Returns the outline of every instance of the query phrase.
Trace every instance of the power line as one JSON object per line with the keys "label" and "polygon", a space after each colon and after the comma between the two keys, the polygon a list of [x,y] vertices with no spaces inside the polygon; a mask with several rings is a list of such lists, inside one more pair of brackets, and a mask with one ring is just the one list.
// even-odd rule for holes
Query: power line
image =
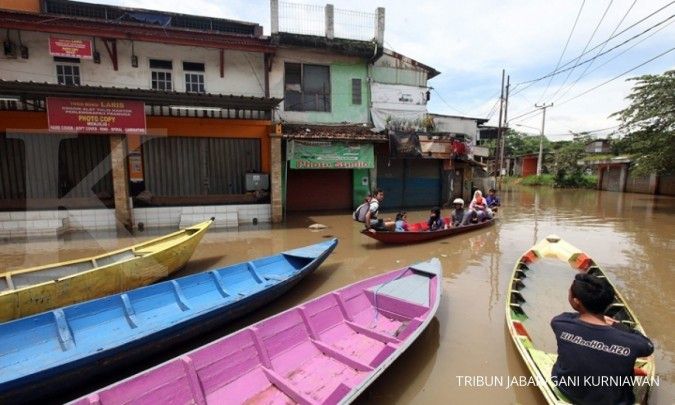
{"label": "power line", "polygon": [[439,98],[445,105],[451,109],[456,111],[464,115],[470,115],[456,108],[449,105],[443,98],[437,90],[432,87],[432,90],[437,94]]}
{"label": "power line", "polygon": [[563,101],[558,104],[558,106],[565,104],[582,96],[621,77],[663,56],[675,50],[675,46],[666,51],[638,65],[612,78],[579,94],[573,97]]}
{"label": "power line", "polygon": [[[563,58],[576,27],[581,14],[585,4],[585,0],[583,0],[580,7],[575,20],[572,27],[565,44],[562,52],[553,71],[557,71]],[[543,92],[539,99],[541,100],[544,96],[551,84],[553,77],[551,76]]]}
{"label": "power line", "polygon": [[669,26],[671,24],[675,22],[674,20],[668,23],[652,33],[619,53],[598,66],[594,69],[587,73],[590,74],[596,71],[611,61],[617,58],[627,52],[631,49],[648,39]]}
{"label": "power line", "polygon": [[497,98],[497,99],[490,110],[485,116],[488,120],[490,120],[496,111],[496,108],[500,100],[500,97]]}
{"label": "power line", "polygon": [[[604,49],[606,45],[606,42],[600,49],[597,56],[591,60],[589,64],[587,64],[583,72],[577,77],[575,81],[571,83],[569,87],[561,94],[559,96],[555,101],[556,102],[563,98],[567,94],[571,91],[574,86],[584,77],[595,60]],[[637,2],[637,0],[634,0],[633,2],[614,29],[610,35],[611,37],[616,32]]]}
{"label": "power line", "polygon": [[[613,0],[610,1],[601,18],[597,24],[590,37],[583,49],[581,54],[577,57],[575,64],[579,61],[586,50],[590,44],[607,14],[613,3]],[[554,99],[558,93],[562,90],[573,71],[574,66],[569,72],[560,86],[554,93],[551,97],[551,99]]]}
{"label": "power line", "polygon": [[607,50],[597,55],[593,58],[589,59],[579,63],[574,66],[560,70],[556,72],[543,76],[541,78],[526,82],[521,82],[520,84],[528,83],[528,85],[517,91],[522,92],[523,91],[535,83],[548,77],[559,74],[584,64],[588,63],[592,60],[609,53],[619,47],[624,45],[629,42],[645,34],[655,28],[675,18],[675,14],[650,27],[638,34]]}
{"label": "power line", "polygon": [[[616,34],[610,37],[605,41],[578,56],[583,56],[589,53],[622,34],[661,11],[675,3],[675,1],[671,1],[671,2],[650,14]],[[601,56],[631,41],[673,18],[675,15],[671,15],[671,16],[623,42],[596,56]],[[515,88],[524,84],[528,84],[529,85],[517,91],[521,92],[526,88],[530,87],[531,84],[566,71],[572,68],[573,67],[551,72],[541,77],[515,84]],[[576,57],[561,66],[563,68],[567,66],[575,60],[579,59]],[[574,66],[575,67],[589,62],[589,59]]]}
{"label": "power line", "polygon": [[539,111],[539,109],[535,109],[531,110],[516,116],[511,118],[508,122],[512,122],[519,118],[532,114]]}

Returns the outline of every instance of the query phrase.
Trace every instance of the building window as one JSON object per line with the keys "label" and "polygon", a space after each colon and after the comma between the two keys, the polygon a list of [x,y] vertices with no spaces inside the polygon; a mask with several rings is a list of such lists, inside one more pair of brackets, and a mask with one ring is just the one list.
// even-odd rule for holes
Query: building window
{"label": "building window", "polygon": [[197,93],[205,93],[204,77],[205,67],[204,63],[183,62],[183,69],[185,76],[185,86],[186,92]]}
{"label": "building window", "polygon": [[56,64],[57,83],[63,85],[80,85],[80,71],[79,66],[80,60],[76,58],[71,58],[55,57],[54,60]]}
{"label": "building window", "polygon": [[331,107],[330,100],[331,96],[330,85],[330,73],[329,66],[292,63],[285,63],[285,80],[284,109],[288,111],[322,111],[331,112]]}
{"label": "building window", "polygon": [[352,104],[359,105],[362,103],[362,94],[361,90],[362,88],[361,83],[361,79],[352,78]]}
{"label": "building window", "polygon": [[173,90],[172,81],[172,61],[162,60],[150,59],[149,63],[151,71],[151,88],[154,90],[171,91]]}

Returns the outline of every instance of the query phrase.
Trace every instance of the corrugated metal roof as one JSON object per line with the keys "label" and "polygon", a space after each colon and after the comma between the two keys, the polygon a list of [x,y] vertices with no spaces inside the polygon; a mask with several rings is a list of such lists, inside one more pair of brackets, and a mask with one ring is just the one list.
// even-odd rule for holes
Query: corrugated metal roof
{"label": "corrugated metal roof", "polygon": [[280,103],[281,99],[273,98],[230,95],[206,94],[161,91],[145,89],[95,86],[71,86],[47,83],[9,81],[0,80],[0,94],[7,96],[17,96],[23,98],[57,96],[64,97],[99,98],[134,100],[143,101],[153,105],[181,105],[207,107],[215,107],[248,110],[270,110]]}
{"label": "corrugated metal roof", "polygon": [[371,131],[371,127],[360,124],[342,125],[321,125],[299,124],[283,124],[283,137],[289,139],[320,139],[375,142],[388,142],[388,138],[386,134],[375,133]]}

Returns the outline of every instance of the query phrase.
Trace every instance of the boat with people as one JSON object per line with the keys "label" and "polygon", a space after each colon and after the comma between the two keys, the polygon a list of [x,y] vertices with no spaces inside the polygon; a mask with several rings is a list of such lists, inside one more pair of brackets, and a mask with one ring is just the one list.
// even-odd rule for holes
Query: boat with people
{"label": "boat with people", "polygon": [[81,384],[97,375],[127,366],[154,353],[230,321],[267,303],[284,293],[317,268],[337,246],[337,238],[308,246],[257,259],[175,279],[0,324],[0,403],[36,401],[72,387],[74,381]]}
{"label": "boat with people", "polygon": [[442,288],[442,269],[439,259],[435,259],[382,274],[339,289],[304,303],[134,376],[73,401],[76,405],[125,403],[148,404],[167,403],[279,403],[324,404],[349,403],[355,399],[420,336],[435,315],[439,306]]}
{"label": "boat with people", "polygon": [[[573,402],[560,390],[566,386],[586,384],[586,380],[565,379],[552,376],[558,357],[556,350],[560,350],[558,339],[571,342],[575,350],[579,347],[590,347],[603,353],[615,351],[615,346],[602,348],[603,342],[584,340],[581,336],[563,332],[559,334],[550,333],[557,318],[565,316],[579,316],[573,313],[557,315],[572,306],[576,311],[578,303],[572,288],[567,289],[568,281],[581,279],[582,283],[591,283],[585,279],[598,280],[609,285],[606,301],[611,303],[598,318],[604,318],[602,326],[585,323],[587,329],[598,333],[604,328],[624,330],[647,341],[643,327],[621,293],[614,287],[598,264],[585,253],[555,235],[550,235],[533,246],[520,257],[514,267],[507,292],[506,309],[506,321],[509,332],[519,353],[549,404],[568,404]],[[655,362],[653,354],[638,358],[637,353],[633,371],[634,375],[633,393],[636,403],[645,403],[651,383],[641,383],[655,380]],[[575,358],[590,357],[596,353],[574,354]]]}
{"label": "boat with people", "polygon": [[163,236],[125,248],[94,256],[12,271],[0,274],[0,323],[83,301],[121,292],[149,284],[170,275],[184,266],[190,258],[207,230],[215,219],[211,219]]}
{"label": "boat with people", "polygon": [[[444,229],[430,231],[427,222],[419,222],[408,225],[408,231],[402,232],[383,230],[366,229],[360,232],[364,235],[386,244],[410,244],[423,242],[452,236],[463,233],[485,228],[494,224],[496,220],[494,217],[481,222],[473,223],[454,227],[450,226]],[[445,223],[449,225],[449,219],[445,217]]]}

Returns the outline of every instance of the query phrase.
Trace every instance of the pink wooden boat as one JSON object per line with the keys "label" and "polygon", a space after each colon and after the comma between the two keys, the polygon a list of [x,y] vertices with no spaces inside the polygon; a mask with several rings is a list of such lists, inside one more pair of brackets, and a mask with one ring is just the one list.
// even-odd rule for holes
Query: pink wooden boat
{"label": "pink wooden boat", "polygon": [[439,260],[435,258],[429,261],[364,280],[322,296],[260,322],[137,375],[76,400],[74,404],[169,404],[193,403],[197,404],[250,403],[283,404],[291,403],[310,404],[348,403],[353,400],[385,370],[420,334],[434,317],[440,303],[442,270]]}

